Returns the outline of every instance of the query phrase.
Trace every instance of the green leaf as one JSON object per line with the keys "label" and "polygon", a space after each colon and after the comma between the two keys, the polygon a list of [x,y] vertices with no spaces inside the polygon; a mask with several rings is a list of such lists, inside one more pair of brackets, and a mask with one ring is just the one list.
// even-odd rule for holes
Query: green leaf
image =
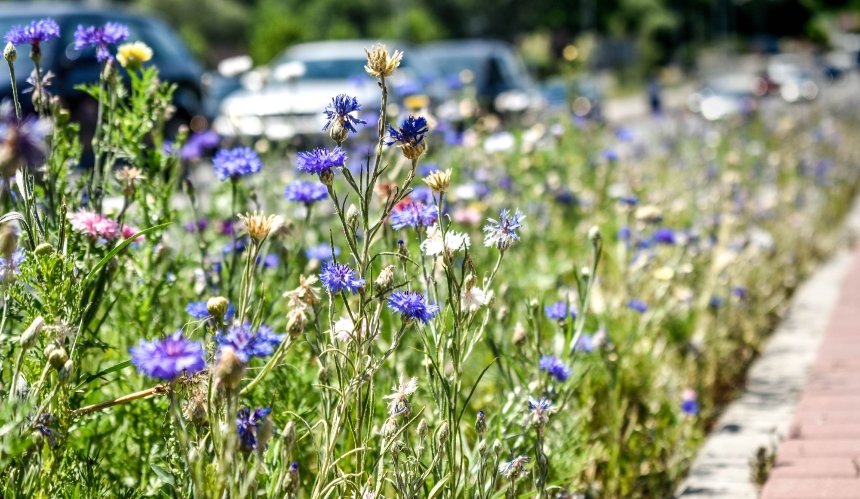
{"label": "green leaf", "polygon": [[164,468],[157,464],[151,463],[150,466],[151,468],[160,479],[167,484],[171,485],[171,486],[175,484],[174,477]]}
{"label": "green leaf", "polygon": [[131,365],[131,359],[118,363],[101,371],[97,373],[91,374],[84,379],[76,388],[76,390],[84,385],[89,383],[95,380],[103,377],[109,374],[122,370]]}
{"label": "green leaf", "polygon": [[82,287],[86,287],[96,276],[101,269],[114,257],[139,237],[167,227],[173,222],[168,222],[166,223],[147,228],[131,236],[123,241],[113,249],[103,258],[96,265],[87,275],[82,282]]}

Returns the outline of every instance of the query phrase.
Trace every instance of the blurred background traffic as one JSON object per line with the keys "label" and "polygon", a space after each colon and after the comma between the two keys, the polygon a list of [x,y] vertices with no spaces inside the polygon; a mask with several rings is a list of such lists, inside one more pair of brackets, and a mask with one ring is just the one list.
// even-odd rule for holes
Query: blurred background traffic
{"label": "blurred background traffic", "polygon": [[[572,119],[623,124],[634,118],[691,112],[711,121],[752,114],[773,101],[800,105],[815,100],[831,87],[849,85],[860,59],[860,2],[824,0],[643,0],[511,1],[439,0],[355,1],[351,2],[280,0],[130,0],[114,1],[1,3],[0,32],[37,18],[52,17],[61,25],[62,37],[44,45],[42,62],[56,80],[54,91],[83,125],[95,121],[96,103],[74,87],[97,80],[100,66],[92,52],[75,50],[71,36],[76,25],[99,25],[110,19],[128,25],[133,38],[153,47],[153,61],[163,78],[177,85],[173,126],[188,125],[194,133],[214,132],[223,138],[260,143],[283,142],[302,146],[317,139],[325,118],[321,111],[335,93],[355,95],[364,105],[365,131],[376,131],[375,85],[364,76],[365,49],[378,39],[407,53],[392,87],[391,115],[418,111],[432,119],[435,133],[452,143],[462,139],[463,131],[481,121],[495,127],[539,123],[550,115],[569,114]],[[0,92],[11,97],[9,81],[0,81]],[[22,85],[31,67],[19,72]]]}

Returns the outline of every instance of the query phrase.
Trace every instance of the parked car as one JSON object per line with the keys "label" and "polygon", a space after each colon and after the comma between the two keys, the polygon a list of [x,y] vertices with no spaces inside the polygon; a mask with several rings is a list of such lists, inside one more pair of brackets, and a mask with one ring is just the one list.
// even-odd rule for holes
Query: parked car
{"label": "parked car", "polygon": [[[380,104],[377,83],[365,73],[366,56],[365,49],[373,45],[373,40],[352,40],[303,43],[290,48],[268,65],[248,73],[243,78],[243,88],[232,93],[223,100],[213,128],[221,135],[231,137],[263,137],[273,140],[289,140],[304,141],[318,139],[325,120],[324,109],[335,95],[344,93],[356,97],[363,107],[359,114],[369,123],[359,131],[374,131]],[[392,116],[402,111],[429,109],[447,97],[429,67],[415,63],[420,57],[407,49],[399,69],[389,80],[389,111]],[[389,47],[403,48],[403,44],[388,42]]]}
{"label": "parked car", "polygon": [[787,102],[791,103],[814,100],[818,97],[819,91],[819,87],[811,73],[798,65],[790,62],[775,60],[768,65],[767,72],[768,78],[778,86],[778,93],[781,98]]}
{"label": "parked car", "polygon": [[523,62],[512,46],[502,42],[487,40],[440,41],[422,46],[420,51],[421,55],[435,66],[452,88],[472,90],[479,109],[503,115],[522,115],[542,110],[545,106],[545,101],[538,87],[528,73]]}
{"label": "parked car", "polygon": [[[193,117],[203,114],[203,93],[200,81],[202,68],[173,30],[164,23],[152,17],[118,10],[87,7],[76,4],[30,3],[0,3],[0,33],[6,33],[14,26],[28,23],[32,20],[51,17],[60,25],[61,37],[42,44],[42,73],[49,71],[55,76],[49,91],[60,98],[70,110],[73,118],[81,122],[85,133],[95,122],[96,102],[75,87],[80,84],[98,82],[101,65],[96,59],[94,49],[78,50],[74,48],[74,33],[78,25],[102,25],[110,20],[124,24],[129,28],[129,41],[143,41],[153,49],[153,57],[150,63],[158,67],[161,79],[178,85],[173,99],[176,107],[175,121],[189,123]],[[19,46],[16,67],[16,80],[20,90],[29,87],[26,80],[34,69],[29,57],[29,46]],[[12,94],[10,80],[6,77],[0,78],[0,97],[11,98]],[[25,97],[21,102],[25,111],[32,111],[32,102]]]}
{"label": "parked car", "polygon": [[745,116],[758,110],[757,87],[757,79],[741,75],[730,75],[708,81],[701,89],[689,96],[688,101],[688,109],[692,112],[699,114],[708,121],[715,121],[730,118],[734,116]]}

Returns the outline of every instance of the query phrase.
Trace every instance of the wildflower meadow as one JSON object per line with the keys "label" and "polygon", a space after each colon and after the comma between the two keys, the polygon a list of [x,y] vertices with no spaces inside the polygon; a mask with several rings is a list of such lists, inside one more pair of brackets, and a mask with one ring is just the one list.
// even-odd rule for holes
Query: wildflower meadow
{"label": "wildflower meadow", "polygon": [[[304,149],[226,142],[207,130],[170,132],[172,89],[148,62],[154,52],[117,23],[77,28],[75,47],[95,50],[102,65],[100,81],[78,87],[98,103],[96,134],[86,143],[39,68],[40,47],[60,35],[56,23],[45,18],[9,31],[4,55],[10,74],[24,56],[36,64],[30,88],[15,88],[16,100],[0,106],[0,257],[2,304],[0,341],[0,497],[384,498],[670,497],[721,407],[736,393],[745,372],[801,278],[841,242],[837,229],[858,188],[857,114],[823,102],[711,122],[686,114],[619,128],[560,115],[512,127],[480,119],[461,130],[447,129],[427,112],[390,114],[388,81],[408,54],[380,44],[367,48],[366,81],[379,87],[379,103],[360,102],[351,95],[332,95],[317,142]],[[20,100],[32,99],[36,113],[22,116]]]}

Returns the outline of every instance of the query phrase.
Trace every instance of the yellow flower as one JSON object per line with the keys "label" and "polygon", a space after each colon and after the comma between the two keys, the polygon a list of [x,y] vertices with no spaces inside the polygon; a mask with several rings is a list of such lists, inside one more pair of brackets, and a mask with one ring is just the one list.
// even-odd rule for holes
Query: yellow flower
{"label": "yellow flower", "polygon": [[140,68],[142,64],[150,60],[153,56],[153,52],[151,48],[143,42],[138,41],[119,45],[116,58],[121,65],[129,70],[136,70]]}

